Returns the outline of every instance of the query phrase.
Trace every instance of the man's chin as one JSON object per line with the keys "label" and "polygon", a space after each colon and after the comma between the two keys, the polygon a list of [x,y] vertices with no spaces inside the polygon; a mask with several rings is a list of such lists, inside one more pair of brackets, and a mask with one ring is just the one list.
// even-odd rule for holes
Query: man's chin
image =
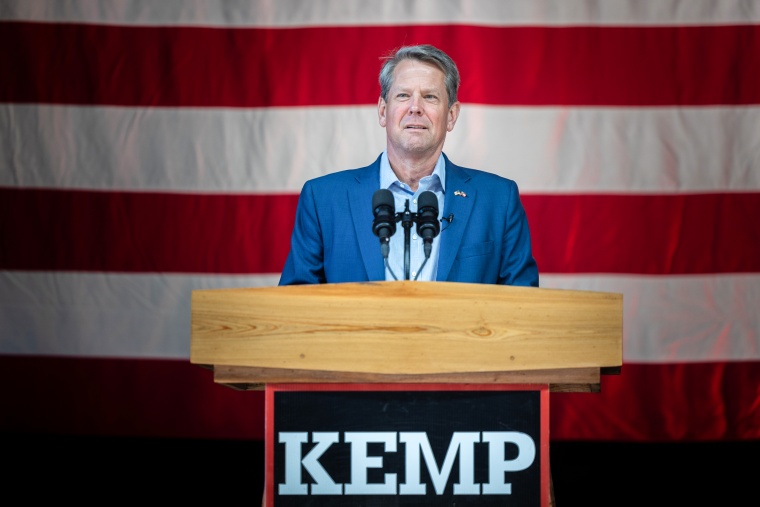
{"label": "man's chin", "polygon": [[428,143],[421,140],[417,142],[412,141],[404,143],[403,147],[405,151],[412,153],[423,153],[431,150],[432,146]]}

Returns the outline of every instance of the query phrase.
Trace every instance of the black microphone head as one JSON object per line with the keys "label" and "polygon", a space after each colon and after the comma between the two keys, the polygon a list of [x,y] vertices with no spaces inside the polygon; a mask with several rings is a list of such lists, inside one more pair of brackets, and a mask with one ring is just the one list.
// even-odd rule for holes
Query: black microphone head
{"label": "black microphone head", "polygon": [[372,203],[372,209],[376,216],[377,212],[377,208],[381,206],[387,206],[395,210],[395,203],[393,195],[391,191],[387,189],[379,189],[373,194]]}
{"label": "black microphone head", "polygon": [[387,189],[380,189],[375,192],[372,199],[372,205],[374,217],[373,224],[373,233],[380,238],[381,244],[389,242],[390,238],[396,231],[395,210],[395,201],[392,192]]}
{"label": "black microphone head", "polygon": [[418,200],[418,211],[424,208],[434,208],[437,216],[438,206],[438,199],[436,195],[431,191],[424,191],[419,195]]}
{"label": "black microphone head", "polygon": [[418,197],[417,204],[418,213],[417,230],[418,234],[428,241],[438,235],[440,231],[440,224],[438,218],[438,197],[431,191],[424,191]]}

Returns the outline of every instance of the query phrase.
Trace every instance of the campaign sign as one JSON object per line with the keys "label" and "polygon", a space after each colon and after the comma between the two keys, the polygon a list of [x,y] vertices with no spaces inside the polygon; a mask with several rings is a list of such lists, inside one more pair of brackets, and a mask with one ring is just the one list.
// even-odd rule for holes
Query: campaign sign
{"label": "campaign sign", "polygon": [[548,387],[540,385],[386,384],[279,384],[266,387],[266,495],[267,505],[280,507],[295,506],[494,506],[547,507],[549,498],[548,433]]}

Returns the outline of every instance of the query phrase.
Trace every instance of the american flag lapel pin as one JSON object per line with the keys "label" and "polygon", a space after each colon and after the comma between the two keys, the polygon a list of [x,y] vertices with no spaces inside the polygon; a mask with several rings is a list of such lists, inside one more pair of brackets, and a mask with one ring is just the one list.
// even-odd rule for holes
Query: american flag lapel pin
{"label": "american flag lapel pin", "polygon": [[458,196],[467,197],[466,193],[460,190],[455,190],[454,193],[455,196]]}

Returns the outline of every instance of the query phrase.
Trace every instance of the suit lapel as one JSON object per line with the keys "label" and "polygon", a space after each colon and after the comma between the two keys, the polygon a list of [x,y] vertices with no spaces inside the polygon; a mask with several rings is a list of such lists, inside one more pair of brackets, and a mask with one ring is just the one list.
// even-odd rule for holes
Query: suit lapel
{"label": "suit lapel", "polygon": [[444,205],[442,216],[446,217],[453,213],[455,219],[450,223],[443,223],[439,237],[440,245],[438,266],[436,278],[439,281],[447,281],[452,266],[462,241],[465,231],[476,197],[476,191],[469,183],[470,177],[459,167],[451,163],[446,158],[446,181]]}
{"label": "suit lapel", "polygon": [[374,217],[372,207],[372,198],[375,191],[379,189],[379,157],[375,163],[358,172],[356,178],[356,185],[350,186],[348,198],[350,205],[350,212],[354,229],[360,249],[363,263],[370,281],[385,280],[385,270],[381,253],[379,240],[372,231],[372,224]]}

